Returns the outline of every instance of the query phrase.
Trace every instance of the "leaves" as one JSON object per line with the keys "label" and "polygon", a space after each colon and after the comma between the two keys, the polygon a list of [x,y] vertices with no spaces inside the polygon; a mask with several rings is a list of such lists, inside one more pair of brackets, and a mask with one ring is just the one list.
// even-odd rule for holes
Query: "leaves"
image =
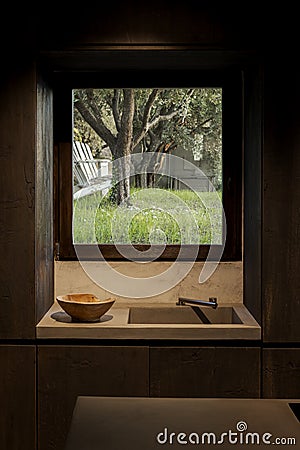
{"label": "leaves", "polygon": [[[193,155],[195,160],[200,162],[207,171],[221,182],[222,176],[221,170],[222,154],[222,88],[176,88],[134,89],[134,113],[131,125],[128,121],[124,121],[126,127],[132,128],[131,151],[156,151],[161,143],[175,143],[174,147],[181,146]],[[99,143],[108,145],[112,154],[119,156],[127,153],[127,149],[116,151],[119,133],[128,133],[122,127],[122,120],[125,106],[123,89],[80,89],[74,91],[74,124],[84,140],[89,139],[92,150],[95,144],[99,149]]]}

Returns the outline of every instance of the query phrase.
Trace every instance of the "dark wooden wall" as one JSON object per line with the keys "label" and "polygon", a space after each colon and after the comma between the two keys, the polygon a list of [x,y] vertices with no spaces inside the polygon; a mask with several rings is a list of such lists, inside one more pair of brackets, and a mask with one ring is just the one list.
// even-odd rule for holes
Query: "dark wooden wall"
{"label": "dark wooden wall", "polygon": [[264,125],[263,184],[264,188],[263,197],[264,206],[263,211],[263,269],[262,273],[263,279],[262,285],[263,299],[263,337],[265,342],[300,342],[300,249],[299,245],[300,233],[300,128],[300,112],[299,108],[300,94],[299,79],[300,71],[291,55],[287,51],[287,55],[281,55],[281,62],[279,67],[276,60],[270,61],[266,66],[265,72]]}
{"label": "dark wooden wall", "polygon": [[[199,44],[205,48],[227,48],[232,50],[248,48],[254,48],[261,43],[261,31],[265,24],[263,10],[258,14],[254,7],[248,8],[246,13],[244,6],[224,4],[220,2],[216,4],[210,3],[196,2],[189,0],[183,2],[164,0],[153,0],[146,5],[136,0],[122,1],[120,0],[110,4],[93,4],[93,8],[82,8],[80,12],[80,26],[78,26],[78,12],[70,10],[65,13],[61,10],[59,14],[54,10],[50,9],[37,24],[40,48],[53,50],[81,46],[90,47],[106,44],[111,44],[119,46],[142,44],[149,45],[158,44],[167,45],[180,44],[195,45]],[[272,11],[268,11],[269,20],[272,20]]]}
{"label": "dark wooden wall", "polygon": [[262,211],[262,152],[263,130],[263,71],[262,62],[259,60],[255,67],[248,67],[244,72],[244,205],[244,288],[244,303],[259,323],[261,323],[261,262],[262,242],[261,233],[262,221],[261,217]]}
{"label": "dark wooden wall", "polygon": [[262,268],[262,326],[264,346],[262,362],[263,370],[263,396],[270,398],[300,398],[300,373],[299,369],[300,347],[300,253],[299,249],[300,227],[300,112],[298,106],[300,99],[299,79],[300,73],[299,67],[295,65],[292,45],[286,47],[286,52],[273,55],[265,66],[264,97],[264,142],[263,165]]}
{"label": "dark wooden wall", "polygon": [[[230,11],[225,3],[221,8],[216,5],[204,8],[194,2],[152,2],[146,6],[140,2],[131,0],[104,6],[100,11],[83,8],[80,14],[80,26],[75,26],[79,18],[77,11],[66,16],[52,8],[46,16],[37,12],[20,14],[15,18],[13,12],[3,13],[0,35],[3,51],[1,60],[0,153],[1,167],[0,190],[0,243],[1,251],[0,274],[0,364],[0,389],[1,393],[0,446],[4,450],[34,449],[36,440],[35,419],[35,352],[35,323],[52,303],[53,293],[52,199],[51,137],[52,95],[48,76],[41,75],[36,64],[46,51],[55,57],[57,70],[67,64],[70,70],[79,62],[78,70],[84,70],[86,62],[95,64],[95,52],[112,44],[121,49],[139,44],[146,48],[155,45],[201,48],[207,55],[205,60],[212,69],[214,62],[235,65],[237,54],[260,60],[260,68],[245,80],[247,105],[245,127],[246,183],[245,199],[252,204],[245,212],[247,240],[245,250],[245,269],[246,303],[258,319],[262,315],[263,338],[262,361],[262,395],[266,397],[299,397],[300,290],[299,219],[300,182],[299,87],[299,69],[296,65],[298,26],[295,22],[297,15],[288,8],[257,13],[257,8],[243,3]],[[47,383],[54,379],[60,385],[61,379],[54,376],[57,366],[59,377],[68,376],[62,363],[54,364],[56,350],[41,346],[39,364],[39,379],[45,383],[39,386],[40,418],[47,408]],[[156,349],[152,354],[152,395],[179,393],[179,386],[173,387],[168,381],[166,361],[174,362],[164,356],[164,350]],[[92,368],[85,367],[84,350],[79,356],[83,374],[87,374],[95,393],[100,392]],[[192,378],[203,368],[195,360],[187,375]],[[256,381],[249,392],[243,387],[242,395],[261,395]],[[176,355],[178,366],[173,369],[181,374],[185,352]],[[77,370],[71,361],[73,396],[76,391]],[[50,431],[45,423],[40,423],[46,440]],[[214,362],[217,354],[210,352],[207,356]],[[228,379],[228,392],[234,388]],[[251,359],[257,349],[248,352]],[[262,118],[255,113],[263,110]],[[106,357],[113,359],[114,351]],[[61,416],[69,409],[69,402]],[[259,366],[254,365],[256,375]],[[145,391],[137,390],[138,395]]]}
{"label": "dark wooden wall", "polygon": [[52,91],[40,75],[37,82],[36,129],[36,157],[35,166],[36,170],[35,187],[35,200],[36,204],[35,219],[35,248],[36,310],[36,324],[53,303],[54,297],[54,252],[53,233],[54,229],[53,218],[53,133],[53,106]]}
{"label": "dark wooden wall", "polygon": [[0,112],[0,159],[1,163],[0,192],[0,244],[1,250],[0,273],[0,339],[2,343],[0,347],[0,396],[1,400],[0,441],[0,449],[34,450],[36,441],[35,399],[36,395],[35,364],[35,323],[53,302],[53,292],[52,197],[51,193],[52,177],[52,141],[51,124],[52,118],[51,93],[38,78],[34,61],[21,58],[17,66],[14,61],[2,71],[0,90],[1,103]]}
{"label": "dark wooden wall", "polygon": [[12,73],[2,73],[0,119],[0,156],[1,160],[0,201],[1,206],[0,227],[1,258],[0,263],[1,308],[0,315],[0,338],[35,338],[35,312],[35,155],[36,91],[36,79],[34,67],[30,63],[26,66],[21,66]]}
{"label": "dark wooden wall", "polygon": [[2,80],[1,88],[0,131],[1,184],[0,193],[1,212],[0,221],[1,258],[0,265],[1,306],[0,321],[0,338],[21,339],[35,338],[35,324],[53,302],[53,220],[52,177],[53,156],[52,119],[52,102],[51,91],[37,74],[33,62],[20,67]]}

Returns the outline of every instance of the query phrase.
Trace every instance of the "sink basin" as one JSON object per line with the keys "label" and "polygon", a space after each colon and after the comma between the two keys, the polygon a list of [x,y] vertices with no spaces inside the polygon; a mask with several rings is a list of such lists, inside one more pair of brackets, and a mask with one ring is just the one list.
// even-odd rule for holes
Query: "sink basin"
{"label": "sink basin", "polygon": [[204,307],[202,310],[205,315],[209,321],[213,324],[243,324],[243,322],[238,314],[238,313],[234,307],[219,306],[217,309],[210,309],[206,308],[204,311]]}
{"label": "sink basin", "polygon": [[216,309],[206,307],[182,306],[173,305],[155,306],[131,306],[129,309],[128,322],[128,326],[133,328],[134,331],[142,330],[145,337],[159,338],[186,339],[239,339],[243,340],[248,339],[260,339],[261,333],[259,325],[244,304],[220,304]]}
{"label": "sink basin", "polygon": [[130,307],[129,318],[128,323],[131,324],[196,324],[203,323],[195,313],[190,307],[140,307]]}
{"label": "sink basin", "polygon": [[195,308],[188,306],[153,307],[137,307],[130,307],[129,319],[128,323],[131,324],[203,324],[207,325],[214,324],[244,324],[233,306],[220,306],[216,309],[212,309],[204,307],[199,308]]}

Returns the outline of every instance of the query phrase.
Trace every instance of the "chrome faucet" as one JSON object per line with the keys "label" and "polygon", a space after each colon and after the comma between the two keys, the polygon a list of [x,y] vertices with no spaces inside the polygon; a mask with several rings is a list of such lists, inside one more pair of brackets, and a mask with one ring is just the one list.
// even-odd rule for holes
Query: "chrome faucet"
{"label": "chrome faucet", "polygon": [[218,305],[216,297],[211,297],[210,296],[209,301],[201,300],[194,300],[186,298],[179,297],[177,303],[176,301],[176,305],[183,306],[183,305],[200,306],[206,306],[211,307],[214,309],[216,309]]}

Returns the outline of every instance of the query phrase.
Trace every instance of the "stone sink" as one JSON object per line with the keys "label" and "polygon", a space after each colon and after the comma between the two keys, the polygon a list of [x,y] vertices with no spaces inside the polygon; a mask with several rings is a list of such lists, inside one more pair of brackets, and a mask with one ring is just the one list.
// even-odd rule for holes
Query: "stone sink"
{"label": "stone sink", "polygon": [[148,304],[140,302],[135,304],[125,304],[121,301],[115,303],[111,309],[97,322],[91,323],[82,323],[74,322],[60,307],[56,302],[39,322],[36,329],[37,338],[45,339],[49,338],[54,339],[116,339],[129,340],[133,339],[160,340],[220,340],[259,340],[261,336],[261,328],[249,311],[242,303],[220,304],[217,309],[205,307],[177,306],[175,300],[173,304]]}
{"label": "stone sink", "polygon": [[[243,313],[241,319],[234,306],[220,306],[216,309],[212,309],[203,307],[193,309],[189,306],[167,307],[137,307],[130,307],[128,324],[133,324],[211,324],[242,324],[252,319],[244,314]],[[200,316],[197,314],[197,310],[200,312]]]}

